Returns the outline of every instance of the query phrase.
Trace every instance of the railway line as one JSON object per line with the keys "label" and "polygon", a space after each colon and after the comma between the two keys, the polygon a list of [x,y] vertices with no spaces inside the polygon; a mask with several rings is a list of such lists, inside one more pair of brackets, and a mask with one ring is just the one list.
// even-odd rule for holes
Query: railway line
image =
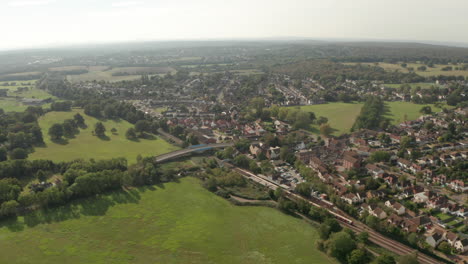
{"label": "railway line", "polygon": [[343,227],[346,227],[358,233],[365,231],[369,233],[369,240],[374,243],[399,255],[408,255],[416,252],[420,263],[429,264],[441,264],[443,263],[418,251],[394,240],[386,237],[347,215],[343,212],[334,208],[333,206],[317,198],[307,199],[285,188],[274,182],[254,174],[246,170],[241,169],[231,164],[225,164],[235,171],[248,178],[271,189],[275,190],[279,187],[283,189],[287,197],[296,200],[302,200],[307,202],[313,206],[327,209],[330,214],[334,215]]}

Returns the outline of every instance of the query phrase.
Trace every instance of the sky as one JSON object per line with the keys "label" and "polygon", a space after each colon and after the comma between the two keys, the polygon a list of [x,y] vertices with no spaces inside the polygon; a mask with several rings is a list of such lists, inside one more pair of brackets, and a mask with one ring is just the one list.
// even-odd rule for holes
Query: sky
{"label": "sky", "polygon": [[298,38],[333,39],[394,40],[454,42],[468,43],[468,27],[468,0],[281,0],[82,0],[0,0],[0,31],[3,35],[0,39],[0,50],[80,44],[104,43],[125,41],[231,39],[252,39],[293,37]]}

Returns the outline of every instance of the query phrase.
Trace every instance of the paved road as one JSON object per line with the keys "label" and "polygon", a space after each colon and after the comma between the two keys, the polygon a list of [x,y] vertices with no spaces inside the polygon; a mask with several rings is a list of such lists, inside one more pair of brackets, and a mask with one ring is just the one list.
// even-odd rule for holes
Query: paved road
{"label": "paved road", "polygon": [[190,153],[199,152],[211,149],[222,148],[228,147],[234,145],[234,143],[217,143],[219,144],[214,144],[202,145],[190,148],[188,148],[160,155],[155,157],[156,162],[159,163],[163,162],[183,156],[190,154]]}
{"label": "paved road", "polygon": [[[341,215],[349,219],[353,219],[353,224],[351,225],[344,222],[338,222],[343,226],[349,228],[358,233],[365,231],[369,233],[369,240],[376,244],[393,252],[399,255],[408,255],[417,252],[417,250],[384,236],[360,222],[350,217],[340,210],[336,210],[331,206],[318,199],[310,200],[289,191],[285,189],[285,193],[291,198],[297,200],[299,199],[304,200],[314,206],[321,207],[327,209],[329,212]],[[230,164],[231,168],[247,178],[274,190],[280,186],[274,182],[245,170],[236,167]],[[431,264],[442,264],[442,262],[436,260],[420,252],[418,252],[418,259],[420,263]]]}

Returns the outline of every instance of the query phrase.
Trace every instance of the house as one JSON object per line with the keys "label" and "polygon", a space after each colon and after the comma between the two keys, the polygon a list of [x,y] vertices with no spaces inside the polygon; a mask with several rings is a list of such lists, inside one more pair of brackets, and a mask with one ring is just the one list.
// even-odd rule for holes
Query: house
{"label": "house", "polygon": [[250,155],[251,153],[254,157],[258,157],[264,150],[263,147],[263,143],[254,143],[250,145],[249,149]]}
{"label": "house", "polygon": [[380,208],[377,208],[371,211],[369,211],[370,214],[380,219],[385,219],[387,216],[386,212],[384,211]]}
{"label": "house", "polygon": [[445,237],[443,231],[441,230],[436,229],[432,234],[426,237],[426,242],[431,246],[434,248],[436,248],[441,242],[445,240]]}
{"label": "house", "polygon": [[349,204],[353,204],[357,203],[361,201],[359,194],[355,195],[357,194],[352,193],[348,193],[341,197],[341,199],[342,199]]}
{"label": "house", "polygon": [[401,169],[406,170],[410,170],[412,165],[412,163],[408,160],[400,158],[397,160],[397,164]]}
{"label": "house", "polygon": [[388,200],[385,203],[386,206],[391,208],[399,215],[403,215],[405,212],[406,208],[404,206],[397,202]]}
{"label": "house", "polygon": [[299,151],[295,154],[296,158],[296,159],[300,160],[304,163],[306,163],[310,161],[310,160],[313,156],[313,151],[309,150],[304,150],[304,149]]}
{"label": "house", "polygon": [[403,224],[404,219],[396,214],[393,214],[388,217],[387,222],[395,226],[401,226],[402,222]]}
{"label": "house", "polygon": [[384,173],[384,170],[383,170],[379,167],[373,164],[368,164],[364,167],[368,170],[369,173],[375,177],[376,177],[380,174]]}
{"label": "house", "polygon": [[455,242],[459,240],[459,239],[458,235],[450,231],[446,233],[446,238],[448,243],[452,246],[454,246]]}
{"label": "house", "polygon": [[342,163],[344,168],[346,169],[359,168],[361,163],[360,159],[357,153],[349,152],[348,152],[343,156]]}
{"label": "house", "polygon": [[320,167],[326,167],[326,166],[318,157],[314,156],[310,159],[310,162],[309,162],[312,168],[317,169]]}
{"label": "house", "polygon": [[409,219],[405,219],[403,223],[402,224],[403,230],[405,230],[407,232],[418,232],[420,228],[424,227],[429,224],[431,223],[430,218],[429,218],[425,216],[420,216],[418,217],[417,217]]}
{"label": "house", "polygon": [[460,180],[452,180],[448,185],[451,189],[457,192],[468,192],[468,184],[465,184],[464,181]]}
{"label": "house", "polygon": [[273,160],[279,159],[280,157],[280,152],[281,148],[279,147],[270,147],[267,151],[266,155],[268,159]]}
{"label": "house", "polygon": [[467,252],[468,250],[468,238],[464,238],[466,239],[456,241],[454,245],[454,246],[458,252],[463,253]]}
{"label": "house", "polygon": [[429,200],[428,193],[426,192],[420,192],[422,193],[418,193],[414,194],[413,201],[416,203],[425,203]]}

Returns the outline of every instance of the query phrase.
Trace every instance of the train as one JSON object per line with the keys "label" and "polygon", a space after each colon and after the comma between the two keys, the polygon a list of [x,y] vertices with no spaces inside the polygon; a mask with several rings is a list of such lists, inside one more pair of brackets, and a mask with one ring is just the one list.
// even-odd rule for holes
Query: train
{"label": "train", "polygon": [[330,215],[331,214],[339,221],[349,224],[349,225],[353,225],[353,221],[336,213],[329,210]]}

